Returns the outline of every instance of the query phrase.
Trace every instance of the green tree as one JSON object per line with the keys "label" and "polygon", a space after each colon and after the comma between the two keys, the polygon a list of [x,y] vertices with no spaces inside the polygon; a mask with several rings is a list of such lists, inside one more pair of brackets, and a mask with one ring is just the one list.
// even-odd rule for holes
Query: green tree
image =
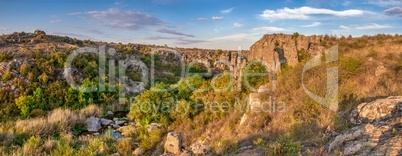
{"label": "green tree", "polygon": [[27,118],[30,113],[30,112],[33,108],[35,101],[34,103],[34,98],[31,96],[21,96],[15,100],[15,103],[20,110],[21,112],[21,116],[25,118],[26,116]]}
{"label": "green tree", "polygon": [[153,87],[149,90],[144,91],[144,92],[135,98],[132,104],[130,113],[127,115],[132,119],[137,119],[141,121],[143,120],[152,121],[165,122],[169,122],[170,118],[169,114],[172,108],[175,101],[174,97],[170,91],[166,91],[170,89],[169,85],[161,83],[158,83]]}
{"label": "green tree", "polygon": [[177,99],[184,99],[189,100],[189,99],[193,92],[199,88],[204,82],[204,80],[201,76],[197,75],[193,76],[192,76],[182,79],[179,83],[179,85],[175,91],[175,95],[177,96]]}
{"label": "green tree", "polygon": [[33,98],[36,105],[35,108],[38,108],[43,110],[45,107],[46,103],[46,99],[44,97],[43,90],[39,87],[34,91],[33,96]]}

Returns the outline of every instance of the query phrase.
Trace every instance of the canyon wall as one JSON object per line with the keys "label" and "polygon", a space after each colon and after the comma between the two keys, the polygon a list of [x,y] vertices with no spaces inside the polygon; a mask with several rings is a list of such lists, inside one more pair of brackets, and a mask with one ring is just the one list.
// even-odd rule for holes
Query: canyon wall
{"label": "canyon wall", "polygon": [[248,60],[259,60],[264,62],[272,69],[277,69],[279,72],[281,61],[280,63],[280,58],[278,50],[282,50],[286,59],[286,63],[291,66],[297,65],[298,61],[298,52],[305,52],[313,56],[321,53],[325,51],[325,47],[321,46],[322,37],[318,36],[291,35],[285,34],[266,34],[258,41],[251,46],[250,51],[248,55]]}

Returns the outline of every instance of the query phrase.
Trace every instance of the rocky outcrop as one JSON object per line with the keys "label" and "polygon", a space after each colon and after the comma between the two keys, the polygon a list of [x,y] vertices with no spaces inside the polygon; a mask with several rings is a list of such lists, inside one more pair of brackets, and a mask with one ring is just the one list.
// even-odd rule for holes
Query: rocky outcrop
{"label": "rocky outcrop", "polygon": [[100,119],[92,116],[90,118],[86,119],[86,129],[90,132],[96,132],[100,130],[101,128],[101,123]]}
{"label": "rocky outcrop", "polygon": [[354,127],[333,138],[328,147],[329,154],[340,153],[344,155],[402,155],[402,96],[397,96],[395,97],[390,97],[383,99],[379,99],[372,102],[359,104],[357,108],[351,110],[349,114],[350,122]]}
{"label": "rocky outcrop", "polygon": [[169,154],[180,155],[182,151],[183,148],[184,150],[182,143],[182,139],[181,135],[171,132],[169,133],[168,133],[165,144],[164,143],[165,154]]}
{"label": "rocky outcrop", "polygon": [[264,62],[272,69],[276,68],[279,72],[280,64],[286,62],[287,64],[292,66],[298,64],[298,51],[304,51],[314,56],[321,53],[325,51],[325,47],[320,46],[321,41],[321,37],[315,36],[292,35],[282,34],[266,34],[258,41],[251,46],[249,55],[248,56],[248,60],[260,60]]}

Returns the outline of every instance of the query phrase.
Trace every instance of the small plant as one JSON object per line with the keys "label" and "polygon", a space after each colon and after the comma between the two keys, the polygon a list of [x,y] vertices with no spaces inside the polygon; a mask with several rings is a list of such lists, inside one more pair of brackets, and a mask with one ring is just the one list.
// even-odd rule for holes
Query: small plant
{"label": "small plant", "polygon": [[87,130],[84,124],[79,124],[75,125],[72,129],[72,133],[76,136],[80,135],[81,134]]}
{"label": "small plant", "polygon": [[3,75],[2,75],[1,79],[4,81],[7,81],[11,80],[12,76],[13,75],[9,72],[7,72]]}
{"label": "small plant", "polygon": [[262,147],[266,145],[266,141],[264,139],[260,138],[257,139],[253,141],[254,145]]}

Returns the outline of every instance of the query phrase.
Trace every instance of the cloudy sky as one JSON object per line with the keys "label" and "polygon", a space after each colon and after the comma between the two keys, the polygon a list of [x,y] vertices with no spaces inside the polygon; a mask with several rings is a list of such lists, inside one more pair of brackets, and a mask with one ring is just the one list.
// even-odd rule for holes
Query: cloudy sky
{"label": "cloudy sky", "polygon": [[237,49],[238,45],[246,50],[265,33],[289,33],[298,32],[305,35],[318,34],[351,35],[355,36],[372,35],[380,33],[391,34],[402,34],[402,0],[283,0],[279,1],[274,0],[152,0],[37,0],[0,0],[0,34],[8,34],[16,31],[32,32],[37,29],[43,30],[50,34],[54,34],[98,41],[167,45],[173,47],[192,47],[218,49]]}

